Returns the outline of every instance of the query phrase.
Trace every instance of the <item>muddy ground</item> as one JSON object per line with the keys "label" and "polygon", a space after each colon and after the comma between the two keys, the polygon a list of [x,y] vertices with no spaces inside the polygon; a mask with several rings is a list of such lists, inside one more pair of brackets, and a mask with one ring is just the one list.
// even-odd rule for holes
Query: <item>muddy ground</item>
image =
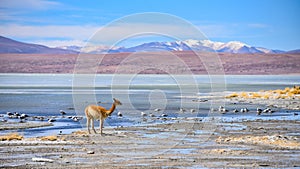
{"label": "muddy ground", "polygon": [[[169,123],[129,127],[105,128],[102,136],[99,134],[87,134],[86,130],[81,130],[68,135],[58,135],[57,140],[53,141],[42,140],[41,138],[25,138],[22,140],[0,141],[0,166],[6,168],[106,168],[208,168],[219,168],[228,167],[232,168],[263,167],[271,168],[294,167],[300,167],[300,122],[295,120],[255,120],[251,121],[246,119],[238,122],[231,121],[222,121],[222,118],[213,118],[204,120],[203,118],[184,118],[174,120],[168,119]],[[46,158],[40,162],[34,161],[34,158]],[[53,162],[44,162],[48,160],[53,160]]]}

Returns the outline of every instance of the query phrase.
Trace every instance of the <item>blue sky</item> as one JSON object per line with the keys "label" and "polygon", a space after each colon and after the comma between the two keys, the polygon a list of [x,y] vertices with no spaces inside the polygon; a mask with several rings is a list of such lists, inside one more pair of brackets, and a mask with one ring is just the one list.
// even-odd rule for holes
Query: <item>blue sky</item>
{"label": "blue sky", "polygon": [[[187,1],[177,0],[153,0],[149,1],[129,0],[124,1],[120,0],[102,1],[91,0],[87,1],[77,0],[64,0],[60,1],[50,0],[1,0],[0,3],[0,35],[28,42],[41,43],[49,46],[72,45],[82,45],[98,30],[113,21],[124,16],[136,13],[151,12],[159,12],[174,15],[188,21],[197,27],[206,35],[209,40],[225,42],[232,41],[240,41],[253,46],[260,46],[273,49],[290,50],[300,48],[300,1],[298,0],[236,0],[191,0]],[[163,37],[156,36],[152,37],[142,37],[129,39],[123,45],[133,45],[152,40],[167,40]],[[120,27],[116,32],[121,32],[125,28]],[[148,21],[140,21],[146,23]]]}

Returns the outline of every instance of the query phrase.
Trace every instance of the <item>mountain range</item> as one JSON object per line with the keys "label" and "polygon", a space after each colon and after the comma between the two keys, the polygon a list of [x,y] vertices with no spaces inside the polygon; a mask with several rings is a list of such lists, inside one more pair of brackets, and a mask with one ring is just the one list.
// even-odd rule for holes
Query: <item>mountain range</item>
{"label": "mountain range", "polygon": [[127,47],[115,47],[111,48],[107,46],[102,45],[94,46],[87,46],[83,47],[77,46],[63,46],[52,48],[42,45],[26,43],[21,42],[17,41],[1,36],[0,37],[0,53],[34,53],[59,54],[63,54],[86,53],[98,54],[99,53],[110,53],[133,52],[139,52],[162,51],[186,51],[191,50],[205,52],[212,52],[235,53],[287,53],[299,53],[300,50],[286,51],[269,49],[261,47],[257,47],[251,46],[241,42],[235,41],[231,41],[226,43],[220,42],[216,42],[208,40],[190,40],[167,42],[154,42],[144,43],[140,45],[135,46],[126,48]]}
{"label": "mountain range", "polygon": [[52,48],[42,45],[27,43],[25,43],[17,41],[1,36],[0,37],[0,53],[9,53],[28,54],[71,54],[78,53],[77,51],[61,49],[62,48]]}

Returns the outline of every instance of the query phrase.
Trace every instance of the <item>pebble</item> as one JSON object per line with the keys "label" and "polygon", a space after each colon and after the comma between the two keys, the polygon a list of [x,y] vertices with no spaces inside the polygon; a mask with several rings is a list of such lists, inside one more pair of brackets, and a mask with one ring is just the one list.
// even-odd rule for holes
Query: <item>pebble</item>
{"label": "pebble", "polygon": [[33,157],[32,160],[32,161],[37,162],[50,162],[50,163],[54,162],[54,160],[45,158],[37,158]]}

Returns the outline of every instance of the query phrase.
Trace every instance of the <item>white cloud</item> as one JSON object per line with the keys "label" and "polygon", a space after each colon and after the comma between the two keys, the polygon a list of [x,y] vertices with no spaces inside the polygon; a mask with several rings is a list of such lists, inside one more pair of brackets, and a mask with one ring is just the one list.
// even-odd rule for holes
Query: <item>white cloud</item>
{"label": "white cloud", "polygon": [[89,38],[94,32],[98,30],[99,27],[86,25],[87,26],[63,26],[59,25],[43,26],[28,26],[11,24],[9,25],[2,25],[0,28],[0,34],[4,36],[23,38],[42,39],[42,40],[48,38],[66,39],[85,40]]}
{"label": "white cloud", "polygon": [[25,0],[27,1],[21,0],[1,0],[0,3],[1,8],[3,9],[7,9],[11,10],[16,9],[21,10],[19,9],[30,10],[43,10],[51,8],[58,7],[62,5],[61,3],[55,1],[45,0]]}
{"label": "white cloud", "polygon": [[267,28],[268,26],[269,25],[258,23],[252,23],[247,25],[250,27],[253,28]]}
{"label": "white cloud", "polygon": [[54,47],[69,46],[85,46],[86,44],[86,42],[85,41],[77,40],[49,40],[47,41],[32,41],[32,43],[38,44],[45,45],[49,47]]}
{"label": "white cloud", "polygon": [[[113,45],[114,42],[122,40],[121,38],[125,38],[137,36],[143,36],[151,34],[158,35],[158,36],[162,35],[168,36],[175,39],[199,39],[206,39],[205,35],[211,38],[224,36],[229,33],[224,26],[220,25],[204,25],[198,26],[188,25],[172,24],[174,25],[161,23],[157,24],[137,23],[121,23],[117,24],[113,24],[109,26],[83,25],[72,25],[68,26],[62,25],[38,26],[34,26],[13,24],[2,25],[0,28],[0,34],[3,36],[22,39],[32,39],[32,42],[37,43],[37,42],[45,45],[53,47],[58,46],[74,45],[83,46],[85,41],[87,41],[92,37],[89,42],[95,44]],[[199,30],[203,33],[197,31]]]}

